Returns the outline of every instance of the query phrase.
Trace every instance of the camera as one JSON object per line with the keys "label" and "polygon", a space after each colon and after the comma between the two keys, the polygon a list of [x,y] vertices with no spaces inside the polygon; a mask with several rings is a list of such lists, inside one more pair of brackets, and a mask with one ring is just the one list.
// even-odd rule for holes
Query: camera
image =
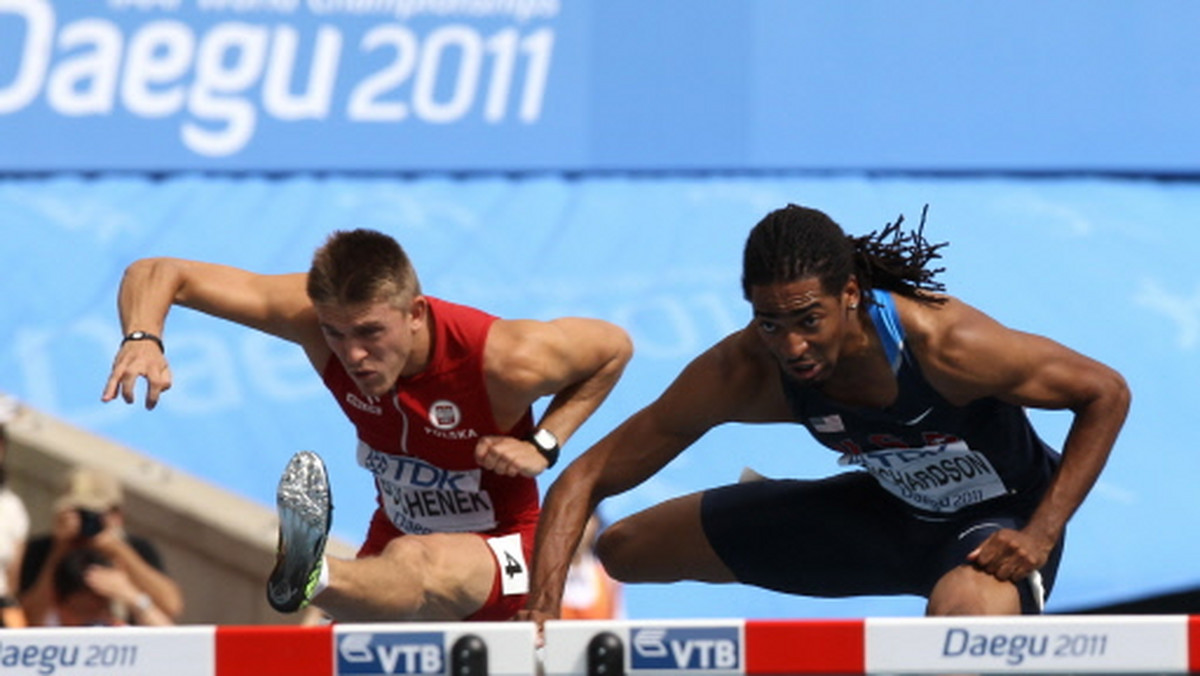
{"label": "camera", "polygon": [[80,518],[80,535],[85,538],[92,538],[104,529],[104,524],[103,515],[98,512],[80,508],[78,511]]}

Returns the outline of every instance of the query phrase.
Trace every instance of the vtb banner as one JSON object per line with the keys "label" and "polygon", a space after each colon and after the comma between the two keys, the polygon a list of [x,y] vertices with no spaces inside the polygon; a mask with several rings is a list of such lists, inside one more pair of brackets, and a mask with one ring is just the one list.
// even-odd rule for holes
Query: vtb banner
{"label": "vtb banner", "polygon": [[560,161],[574,134],[563,121],[579,120],[572,104],[584,83],[557,76],[580,68],[561,64],[574,58],[578,22],[570,20],[571,4],[553,0],[83,0],[0,0],[0,129],[4,129],[0,168],[17,170],[230,168],[259,169],[332,168],[372,169],[477,166],[535,166]]}

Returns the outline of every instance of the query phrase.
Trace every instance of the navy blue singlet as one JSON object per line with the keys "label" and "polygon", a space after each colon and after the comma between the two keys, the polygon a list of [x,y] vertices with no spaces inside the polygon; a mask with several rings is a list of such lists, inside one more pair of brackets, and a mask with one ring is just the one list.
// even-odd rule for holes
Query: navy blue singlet
{"label": "navy blue singlet", "polygon": [[866,307],[898,382],[898,396],[893,404],[883,409],[845,406],[784,376],[784,391],[796,421],[804,425],[821,444],[843,454],[842,464],[856,465],[870,472],[881,486],[915,510],[931,515],[949,515],[1003,496],[1026,496],[1039,500],[1059,462],[1059,454],[1038,437],[1022,407],[987,397],[960,407],[947,402],[925,379],[915,358],[905,343],[905,335],[890,292],[871,292]]}
{"label": "navy blue singlet", "polygon": [[[927,595],[948,571],[966,563],[969,553],[999,529],[1022,529],[1039,502],[1060,457],[1036,436],[1022,408],[989,397],[962,407],[950,405],[925,381],[911,352],[904,346],[904,334],[890,294],[876,293],[867,308],[900,385],[897,400],[884,410],[843,406],[783,376],[785,391],[795,417],[824,445],[842,453],[842,462],[866,470],[843,472],[820,479],[776,479],[741,482],[708,489],[701,498],[701,523],[711,548],[740,582],[788,593],[827,597],[906,594]],[[1039,613],[1055,579],[1064,545],[1061,538],[1040,571],[1017,585],[1023,613]]]}

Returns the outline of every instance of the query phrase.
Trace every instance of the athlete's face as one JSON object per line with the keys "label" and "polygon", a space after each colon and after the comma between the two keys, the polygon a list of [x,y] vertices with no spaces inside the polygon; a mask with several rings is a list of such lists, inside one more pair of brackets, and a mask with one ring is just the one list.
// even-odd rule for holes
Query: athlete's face
{"label": "athlete's face", "polygon": [[768,350],[774,355],[790,378],[804,385],[815,385],[828,381],[832,376],[838,360],[859,295],[857,285],[852,281],[839,295],[831,295],[824,292],[818,279],[811,277],[792,282],[751,287],[751,300],[754,316],[753,324]]}
{"label": "athlete's face", "polygon": [[427,314],[427,303],[423,297],[418,296],[405,309],[387,301],[376,301],[354,305],[318,304],[316,310],[327,344],[363,394],[369,396],[382,396],[388,393],[400,377],[416,374],[424,367],[428,342],[423,338]]}

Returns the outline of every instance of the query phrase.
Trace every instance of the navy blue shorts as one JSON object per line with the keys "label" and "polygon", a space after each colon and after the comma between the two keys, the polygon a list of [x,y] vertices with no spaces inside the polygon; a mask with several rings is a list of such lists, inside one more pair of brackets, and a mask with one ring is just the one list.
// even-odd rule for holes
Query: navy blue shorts
{"label": "navy blue shorts", "polygon": [[[1029,514],[1011,504],[998,506],[992,511],[973,511],[969,516],[932,520],[914,514],[864,472],[849,472],[818,480],[764,480],[734,484],[705,491],[701,505],[702,524],[710,545],[740,582],[786,593],[820,597],[911,594],[927,597],[943,574],[966,562],[966,556],[996,530],[1022,528]],[[1018,585],[1024,614],[1038,614],[1055,581],[1063,544],[1061,539],[1040,573],[1041,591],[1034,576]]]}

